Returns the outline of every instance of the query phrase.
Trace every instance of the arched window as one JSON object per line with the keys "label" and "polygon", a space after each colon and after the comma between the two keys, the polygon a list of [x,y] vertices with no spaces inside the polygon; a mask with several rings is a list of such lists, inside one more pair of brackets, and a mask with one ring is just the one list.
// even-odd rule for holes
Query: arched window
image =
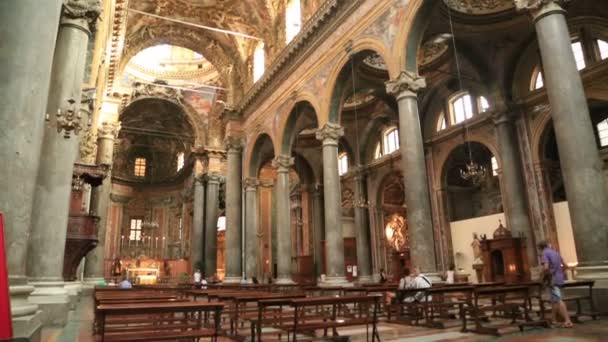
{"label": "arched window", "polygon": [[286,43],[289,44],[294,37],[300,32],[302,24],[301,19],[301,9],[300,0],[291,0],[287,3],[286,12]]}
{"label": "arched window", "polygon": [[445,114],[442,112],[439,116],[439,118],[437,124],[437,130],[438,132],[443,130],[447,128],[446,120],[445,118]]}
{"label": "arched window", "polygon": [[259,80],[264,73],[265,69],[265,57],[264,44],[263,42],[259,42],[256,47],[253,58],[253,82]]}
{"label": "arched window", "polygon": [[146,158],[141,157],[137,157],[135,160],[134,167],[134,176],[139,177],[145,177],[146,171]]}
{"label": "arched window", "polygon": [[600,58],[603,60],[608,58],[608,42],[605,41],[600,39],[597,39],[598,49],[599,47]]}
{"label": "arched window", "polygon": [[184,162],[185,162],[184,158],[184,154],[185,153],[181,152],[177,154],[177,171],[180,171],[184,166]]}
{"label": "arched window", "polygon": [[381,143],[378,143],[376,146],[374,153],[374,159],[377,159],[383,156],[381,145]]}
{"label": "arched window", "polygon": [[498,163],[496,157],[492,156],[491,161],[492,171],[492,175],[496,177],[497,175],[498,177]]}
{"label": "arched window", "polygon": [[571,44],[573,53],[575,58],[577,69],[580,70],[584,69],[586,66],[582,43],[580,41],[576,41]]}
{"label": "arched window", "polygon": [[348,170],[348,157],[346,153],[343,153],[339,155],[338,160],[338,172],[340,176],[344,175]]}
{"label": "arched window", "polygon": [[601,147],[604,147],[608,146],[608,119],[604,119],[604,120],[598,123],[596,127],[597,127],[600,144]]}
{"label": "arched window", "polygon": [[470,93],[464,93],[454,98],[451,102],[451,109],[452,121],[454,124],[458,124],[466,120],[471,118],[473,115],[473,108]]}
{"label": "arched window", "polygon": [[478,100],[478,104],[479,110],[481,113],[486,112],[490,107],[489,103],[485,97],[484,96],[480,96]]}
{"label": "arched window", "polygon": [[535,90],[540,89],[544,87],[544,82],[542,72],[539,67],[537,67],[533,74],[531,81],[530,90]]}
{"label": "arched window", "polygon": [[391,153],[399,149],[399,132],[397,128],[393,127],[386,130],[383,135],[383,154],[386,155]]}

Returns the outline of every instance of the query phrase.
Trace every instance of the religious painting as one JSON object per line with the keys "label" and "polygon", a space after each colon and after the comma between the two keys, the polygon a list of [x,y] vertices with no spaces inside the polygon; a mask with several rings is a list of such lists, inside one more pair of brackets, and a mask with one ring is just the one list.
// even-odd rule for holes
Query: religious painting
{"label": "religious painting", "polygon": [[406,219],[399,214],[392,214],[387,221],[385,228],[385,234],[387,245],[392,249],[397,252],[402,251],[408,246],[409,239],[407,229]]}

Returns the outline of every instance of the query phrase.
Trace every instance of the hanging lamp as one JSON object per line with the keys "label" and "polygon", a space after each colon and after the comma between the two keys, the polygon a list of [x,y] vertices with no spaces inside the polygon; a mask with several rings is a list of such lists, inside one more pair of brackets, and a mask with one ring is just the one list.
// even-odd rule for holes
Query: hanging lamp
{"label": "hanging lamp", "polygon": [[[460,175],[462,179],[470,181],[475,185],[480,184],[485,177],[486,179],[487,171],[486,167],[481,165],[473,160],[472,150],[470,141],[468,138],[468,128],[466,114],[463,122],[465,143],[468,151],[468,161],[463,169],[460,169]],[[460,91],[464,90],[462,79],[455,36],[451,11],[449,4],[445,4],[447,8],[454,54],[455,62]]]}

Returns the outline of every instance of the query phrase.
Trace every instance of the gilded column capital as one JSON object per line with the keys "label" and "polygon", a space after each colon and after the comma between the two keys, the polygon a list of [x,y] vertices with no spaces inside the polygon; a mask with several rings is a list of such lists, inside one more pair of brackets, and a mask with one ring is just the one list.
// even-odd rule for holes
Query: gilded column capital
{"label": "gilded column capital", "polygon": [[68,0],[63,5],[61,19],[61,25],[74,25],[85,30],[88,34],[95,32],[97,20],[101,14],[102,9],[100,0]]}
{"label": "gilded column capital", "polygon": [[551,13],[558,12],[564,13],[565,11],[561,5],[571,0],[514,0],[517,10],[524,11],[528,11],[532,18],[536,21],[545,16]]}
{"label": "gilded column capital", "polygon": [[221,112],[220,114],[221,120],[225,122],[227,121],[236,120],[238,121],[242,119],[240,112],[239,112],[230,106],[226,106]]}
{"label": "gilded column capital", "polygon": [[243,186],[246,192],[255,192],[259,186],[260,185],[260,181],[256,178],[250,177],[243,179]]}
{"label": "gilded column capital", "polygon": [[386,82],[386,92],[391,95],[392,95],[398,100],[404,97],[415,97],[418,92],[426,87],[426,83],[425,78],[415,73],[407,71],[402,71],[397,78]]}
{"label": "gilded column capital", "polygon": [[294,158],[290,156],[284,155],[277,155],[272,161],[272,166],[276,168],[278,172],[288,172],[291,166],[294,165]]}
{"label": "gilded column capital", "polygon": [[242,137],[238,136],[227,136],[224,140],[225,147],[228,153],[240,153],[242,150],[244,146],[244,141]]}
{"label": "gilded column capital", "polygon": [[344,128],[338,124],[332,123],[326,123],[324,126],[316,131],[316,139],[321,141],[325,144],[328,143],[337,145],[339,140],[344,134]]}
{"label": "gilded column capital", "polygon": [[98,129],[98,140],[103,139],[109,139],[114,140],[118,135],[121,126],[120,122],[103,122],[99,128]]}
{"label": "gilded column capital", "polygon": [[204,179],[208,184],[220,184],[222,181],[223,180],[221,175],[215,172],[213,172],[205,174]]}

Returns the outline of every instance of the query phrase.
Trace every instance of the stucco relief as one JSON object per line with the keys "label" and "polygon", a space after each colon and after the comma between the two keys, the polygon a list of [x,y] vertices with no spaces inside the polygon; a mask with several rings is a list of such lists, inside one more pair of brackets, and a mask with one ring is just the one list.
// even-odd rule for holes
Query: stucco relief
{"label": "stucco relief", "polygon": [[487,14],[492,14],[500,12],[514,8],[515,4],[513,0],[443,0],[446,5],[450,6],[450,8],[456,11],[464,13],[480,15]]}

